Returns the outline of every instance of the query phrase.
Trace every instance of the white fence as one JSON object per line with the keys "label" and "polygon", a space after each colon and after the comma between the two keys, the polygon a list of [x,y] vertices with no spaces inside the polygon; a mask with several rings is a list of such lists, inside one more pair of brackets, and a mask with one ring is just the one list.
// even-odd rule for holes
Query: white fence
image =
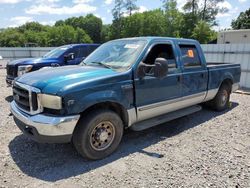
{"label": "white fence", "polygon": [[[250,88],[250,44],[210,44],[206,45],[202,45],[203,50],[205,54],[206,58],[208,62],[229,63],[240,63],[242,68],[241,87]],[[22,58],[39,57],[43,56],[46,53],[55,48],[44,48],[38,47],[40,48],[0,48],[0,56],[4,57],[4,59],[8,59],[10,60]]]}
{"label": "white fence", "polygon": [[206,58],[208,62],[228,63],[237,64],[241,64],[242,74],[240,83],[241,87],[250,88],[250,44],[210,44],[206,45],[202,45],[203,50],[205,54]]}
{"label": "white fence", "polygon": [[23,58],[41,57],[42,56],[51,50],[55,48],[51,47],[53,48],[44,47],[46,48],[40,47],[36,48],[0,48],[0,56],[1,56],[5,59],[11,60]]}

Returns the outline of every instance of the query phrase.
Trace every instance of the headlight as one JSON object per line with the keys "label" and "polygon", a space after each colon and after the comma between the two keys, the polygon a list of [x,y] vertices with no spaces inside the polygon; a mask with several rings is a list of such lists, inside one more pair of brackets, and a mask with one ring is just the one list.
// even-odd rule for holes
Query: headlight
{"label": "headlight", "polygon": [[51,95],[45,94],[38,94],[38,99],[39,99],[42,106],[43,107],[51,109],[59,110],[62,109],[62,98],[58,96]]}
{"label": "headlight", "polygon": [[31,65],[27,65],[23,66],[18,66],[18,76],[20,76],[28,72],[30,72],[33,66]]}

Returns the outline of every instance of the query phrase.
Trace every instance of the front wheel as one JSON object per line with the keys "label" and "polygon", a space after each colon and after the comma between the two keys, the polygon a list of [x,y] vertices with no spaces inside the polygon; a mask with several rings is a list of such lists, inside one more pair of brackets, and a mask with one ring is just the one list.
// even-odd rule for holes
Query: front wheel
{"label": "front wheel", "polygon": [[82,117],[79,121],[73,135],[73,143],[77,151],[84,157],[92,160],[96,160],[104,158],[108,156],[116,150],[122,138],[123,134],[123,123],[121,119],[115,112],[108,110],[98,110],[92,112],[86,117]]}

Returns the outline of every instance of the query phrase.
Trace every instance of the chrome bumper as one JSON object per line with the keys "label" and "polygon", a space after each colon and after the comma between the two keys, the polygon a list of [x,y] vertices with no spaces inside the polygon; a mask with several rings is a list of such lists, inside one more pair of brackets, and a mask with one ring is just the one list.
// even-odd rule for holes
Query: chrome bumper
{"label": "chrome bumper", "polygon": [[40,114],[31,116],[25,113],[20,110],[19,109],[14,101],[12,102],[11,103],[11,111],[14,117],[27,127],[28,129],[30,125],[30,127],[35,128],[39,136],[48,136],[46,137],[63,136],[72,135],[75,127],[80,117],[80,115],[71,116],[63,117],[53,117],[42,115]]}

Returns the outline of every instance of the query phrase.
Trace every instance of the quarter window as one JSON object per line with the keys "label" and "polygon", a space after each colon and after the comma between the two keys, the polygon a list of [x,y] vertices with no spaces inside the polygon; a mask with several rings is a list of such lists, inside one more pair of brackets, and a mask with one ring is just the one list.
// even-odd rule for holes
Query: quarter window
{"label": "quarter window", "polygon": [[182,56],[182,60],[184,64],[184,67],[190,67],[201,66],[201,63],[197,49],[195,45],[180,45],[181,54]]}

